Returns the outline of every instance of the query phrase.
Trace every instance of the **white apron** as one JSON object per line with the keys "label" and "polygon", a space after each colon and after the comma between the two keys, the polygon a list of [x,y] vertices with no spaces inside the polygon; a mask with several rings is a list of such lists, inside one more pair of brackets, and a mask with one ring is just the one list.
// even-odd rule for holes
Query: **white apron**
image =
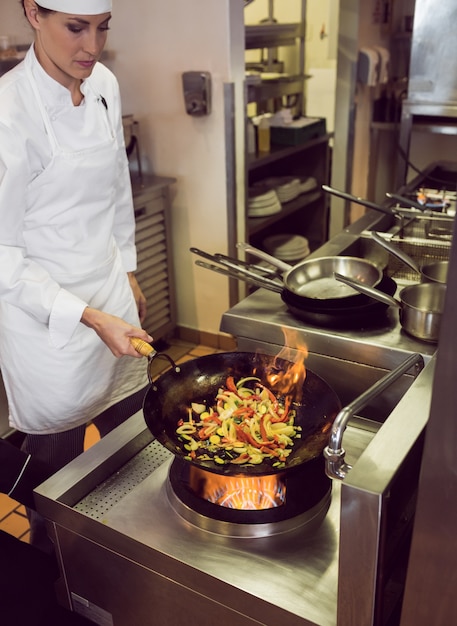
{"label": "white apron", "polygon": [[[132,324],[140,326],[137,309],[113,234],[117,142],[106,113],[106,142],[88,150],[73,152],[63,150],[58,143],[30,67],[26,66],[51,146],[52,158],[46,169],[29,184],[23,236],[28,256],[38,262],[60,286],[83,300],[90,306],[120,317]],[[115,358],[93,330],[79,323],[70,341],[63,349],[57,349],[51,343],[48,327],[14,306],[2,302],[0,311],[2,329],[1,348],[2,374],[8,395],[11,426],[27,433],[42,434],[65,431],[88,421],[110,406],[147,385],[146,362],[142,359],[127,357]]]}

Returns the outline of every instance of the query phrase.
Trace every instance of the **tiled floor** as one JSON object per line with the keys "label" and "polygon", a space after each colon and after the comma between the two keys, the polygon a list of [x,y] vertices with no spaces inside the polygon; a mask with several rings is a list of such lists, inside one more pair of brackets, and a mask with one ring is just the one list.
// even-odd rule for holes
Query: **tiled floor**
{"label": "tiled floor", "polygon": [[[0,494],[0,529],[9,533],[25,542],[29,542],[29,526],[24,507],[14,500],[3,494]],[[180,340],[172,340],[164,351],[177,363],[209,354],[222,351],[214,348],[202,345],[197,345]],[[86,431],[85,447],[86,449],[98,441],[99,437],[97,429],[93,425],[89,425]],[[152,375],[154,378],[160,375],[168,366],[166,361],[158,359],[152,364]]]}

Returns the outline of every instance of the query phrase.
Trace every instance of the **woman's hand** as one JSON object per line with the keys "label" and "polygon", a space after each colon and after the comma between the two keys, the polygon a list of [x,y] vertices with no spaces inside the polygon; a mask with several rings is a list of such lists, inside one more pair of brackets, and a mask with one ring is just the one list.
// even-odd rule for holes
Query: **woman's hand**
{"label": "woman's hand", "polygon": [[130,337],[137,337],[149,343],[154,339],[144,330],[128,323],[118,317],[90,307],[86,307],[81,318],[81,322],[95,331],[100,338],[117,358],[126,355],[142,358],[140,354],[134,349],[130,342]]}
{"label": "woman's hand", "polygon": [[136,303],[140,321],[142,324],[146,317],[147,307],[147,302],[145,297],[141,289],[133,272],[129,272],[127,273],[129,281]]}

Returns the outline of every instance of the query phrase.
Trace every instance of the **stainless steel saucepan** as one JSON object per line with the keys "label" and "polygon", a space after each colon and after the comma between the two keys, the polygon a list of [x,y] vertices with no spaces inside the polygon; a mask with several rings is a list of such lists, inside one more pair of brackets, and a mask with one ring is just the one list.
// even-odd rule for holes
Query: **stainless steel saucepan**
{"label": "stainless steel saucepan", "polygon": [[425,283],[427,282],[447,284],[449,262],[445,260],[433,261],[420,266],[408,255],[376,232],[372,231],[371,236],[374,241],[390,253],[410,267],[421,276],[421,282]]}
{"label": "stainless steel saucepan", "polygon": [[422,283],[404,287],[399,294],[399,300],[361,283],[341,275],[335,274],[336,279],[352,287],[356,290],[377,300],[399,308],[399,317],[402,328],[409,334],[421,340],[433,343],[438,342],[440,326],[444,308],[446,293],[446,285],[437,283]]}

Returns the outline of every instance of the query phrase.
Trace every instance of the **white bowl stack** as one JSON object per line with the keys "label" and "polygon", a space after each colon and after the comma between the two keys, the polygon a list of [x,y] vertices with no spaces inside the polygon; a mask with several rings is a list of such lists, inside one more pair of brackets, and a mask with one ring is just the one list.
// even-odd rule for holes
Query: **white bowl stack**
{"label": "white bowl stack", "polygon": [[310,254],[309,244],[307,238],[300,235],[290,234],[277,234],[266,238],[263,242],[266,249],[271,255],[280,260],[290,263],[301,261]]}

